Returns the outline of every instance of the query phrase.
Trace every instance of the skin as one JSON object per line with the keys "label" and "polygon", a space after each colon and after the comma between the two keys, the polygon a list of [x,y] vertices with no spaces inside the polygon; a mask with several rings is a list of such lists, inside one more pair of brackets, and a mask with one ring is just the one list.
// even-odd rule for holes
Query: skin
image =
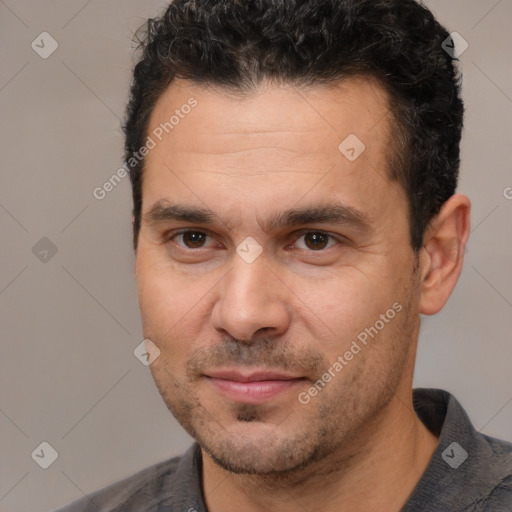
{"label": "skin", "polygon": [[[410,245],[406,195],[398,183],[388,180],[385,167],[393,142],[387,96],[380,86],[367,78],[354,77],[334,85],[303,88],[264,83],[253,93],[243,96],[175,80],[158,100],[150,120],[148,135],[193,96],[198,104],[147,156],[143,187],[142,219],[135,266],[144,333],[161,351],[150,367],[161,396],[181,424],[201,445],[203,456],[203,489],[208,511],[363,511],[400,510],[426,468],[439,440],[417,418],[412,406],[412,382],[421,314],[434,314],[444,306],[459,277],[469,230],[470,202],[460,193],[450,197],[425,233],[424,247],[417,256]],[[276,397],[255,406],[220,394],[207,375],[218,368],[245,371],[279,369],[302,378]],[[269,228],[267,219],[290,208],[322,205],[328,202],[340,203],[358,211],[369,220],[364,227],[347,222],[318,222]],[[374,325],[396,303],[402,308],[306,405],[298,400],[349,348],[360,332]],[[169,219],[151,220],[149,213],[158,201],[211,209],[216,214],[211,224]],[[349,134],[355,134],[367,147],[354,162],[349,161],[337,148]],[[235,250],[249,236],[263,249],[256,260],[248,264]],[[185,228],[193,234],[175,234]]]}

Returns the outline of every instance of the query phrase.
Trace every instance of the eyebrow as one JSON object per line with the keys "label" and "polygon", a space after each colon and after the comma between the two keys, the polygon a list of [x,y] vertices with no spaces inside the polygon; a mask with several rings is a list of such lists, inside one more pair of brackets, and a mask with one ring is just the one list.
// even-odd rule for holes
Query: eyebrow
{"label": "eyebrow", "polygon": [[[329,202],[324,204],[302,207],[296,207],[274,214],[262,224],[262,229],[266,232],[285,227],[293,227],[298,225],[318,223],[331,223],[351,225],[362,230],[369,230],[374,222],[369,215],[352,207],[335,202]],[[204,207],[196,207],[180,204],[173,204],[165,200],[158,200],[143,217],[143,221],[151,226],[170,221],[179,221],[209,225],[214,224],[218,218],[217,214],[208,208]],[[228,223],[223,222],[226,226]]]}

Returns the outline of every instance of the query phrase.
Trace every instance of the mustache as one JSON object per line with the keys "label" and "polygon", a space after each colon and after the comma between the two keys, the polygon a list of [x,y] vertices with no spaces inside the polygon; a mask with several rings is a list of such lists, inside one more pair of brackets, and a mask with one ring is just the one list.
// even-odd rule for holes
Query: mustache
{"label": "mustache", "polygon": [[228,366],[255,366],[290,372],[317,380],[329,365],[323,356],[311,349],[292,347],[289,343],[265,337],[251,342],[241,342],[231,338],[222,340],[219,344],[200,348],[193,352],[187,363],[187,374],[192,379],[199,379],[207,369]]}

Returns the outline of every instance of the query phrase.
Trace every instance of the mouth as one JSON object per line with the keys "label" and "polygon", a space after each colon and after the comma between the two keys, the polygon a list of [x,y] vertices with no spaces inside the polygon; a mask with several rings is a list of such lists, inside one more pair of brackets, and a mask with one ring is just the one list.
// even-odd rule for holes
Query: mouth
{"label": "mouth", "polygon": [[297,387],[306,381],[305,377],[292,375],[281,372],[267,370],[253,371],[246,371],[230,369],[228,370],[213,370],[208,372],[204,375],[215,391],[221,394],[227,398],[236,402],[248,404],[258,404],[266,402],[276,398],[280,395]]}

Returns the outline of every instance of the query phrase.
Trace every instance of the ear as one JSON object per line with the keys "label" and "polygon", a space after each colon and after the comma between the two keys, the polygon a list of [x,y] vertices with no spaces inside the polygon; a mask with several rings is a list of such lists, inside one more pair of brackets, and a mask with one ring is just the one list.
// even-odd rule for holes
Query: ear
{"label": "ear", "polygon": [[[135,250],[134,268],[133,266],[133,270],[135,274],[136,272],[136,258],[137,254]],[[133,214],[132,215],[132,232],[133,234],[134,224],[135,218]]]}
{"label": "ear", "polygon": [[461,194],[455,194],[446,201],[438,214],[430,223],[424,236],[424,242],[420,257],[421,281],[420,314],[432,315],[440,311],[447,301],[453,290],[461,273],[466,247],[470,232],[470,216],[471,204],[469,198]]}

